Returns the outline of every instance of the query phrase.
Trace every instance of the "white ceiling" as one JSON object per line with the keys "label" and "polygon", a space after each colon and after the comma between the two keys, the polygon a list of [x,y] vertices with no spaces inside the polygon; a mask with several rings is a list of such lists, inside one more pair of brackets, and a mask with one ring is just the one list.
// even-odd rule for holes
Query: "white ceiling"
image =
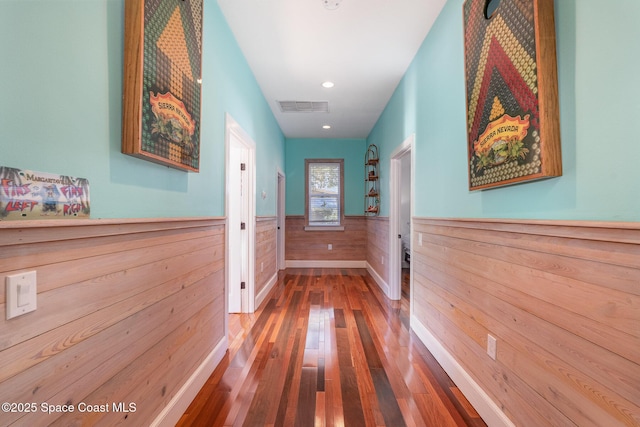
{"label": "white ceiling", "polygon": [[[372,129],[444,4],[447,0],[339,0],[339,7],[334,10],[325,9],[324,0],[217,0],[223,13],[249,64],[274,115],[286,137],[291,138],[366,138]],[[282,113],[277,101],[328,101],[330,113]],[[325,89],[320,85],[328,79],[336,84],[332,89]],[[321,129],[324,124],[331,125],[331,130]]]}

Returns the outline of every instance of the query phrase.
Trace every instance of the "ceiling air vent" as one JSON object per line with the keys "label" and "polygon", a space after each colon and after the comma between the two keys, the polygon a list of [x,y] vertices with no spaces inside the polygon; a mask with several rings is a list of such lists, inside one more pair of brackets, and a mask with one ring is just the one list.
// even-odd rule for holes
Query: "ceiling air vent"
{"label": "ceiling air vent", "polygon": [[277,101],[280,107],[280,110],[284,113],[329,113],[328,101]]}

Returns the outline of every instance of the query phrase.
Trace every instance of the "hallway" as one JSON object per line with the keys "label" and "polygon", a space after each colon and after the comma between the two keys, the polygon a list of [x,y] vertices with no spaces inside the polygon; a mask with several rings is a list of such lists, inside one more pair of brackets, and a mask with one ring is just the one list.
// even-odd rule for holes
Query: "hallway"
{"label": "hallway", "polygon": [[365,270],[349,269],[289,269],[282,273],[270,299],[253,315],[231,315],[229,319],[229,351],[181,419],[177,426],[393,426],[483,426],[482,421],[416,336],[408,330],[409,322],[407,294],[403,293],[403,301],[388,301]]}

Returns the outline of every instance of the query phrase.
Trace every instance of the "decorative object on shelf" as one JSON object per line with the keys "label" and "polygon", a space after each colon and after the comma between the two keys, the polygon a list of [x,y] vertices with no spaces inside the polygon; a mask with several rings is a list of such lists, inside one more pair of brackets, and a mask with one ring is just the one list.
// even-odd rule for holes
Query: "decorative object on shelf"
{"label": "decorative object on shelf", "polygon": [[468,168],[470,190],[483,189],[562,175],[561,157],[553,0],[466,0],[463,7],[467,93]]}
{"label": "decorative object on shelf", "polygon": [[365,157],[365,184],[364,207],[364,213],[368,216],[375,216],[379,214],[380,197],[379,186],[379,170],[378,172],[379,162],[378,149],[376,145],[372,144],[368,148]]}
{"label": "decorative object on shelf", "polygon": [[72,219],[89,218],[90,214],[89,183],[87,179],[0,166],[0,220]]}
{"label": "decorative object on shelf", "polygon": [[194,172],[199,172],[201,97],[202,38],[202,14],[203,0],[125,0],[125,33],[123,99],[123,119],[122,152],[133,156],[179,169]]}

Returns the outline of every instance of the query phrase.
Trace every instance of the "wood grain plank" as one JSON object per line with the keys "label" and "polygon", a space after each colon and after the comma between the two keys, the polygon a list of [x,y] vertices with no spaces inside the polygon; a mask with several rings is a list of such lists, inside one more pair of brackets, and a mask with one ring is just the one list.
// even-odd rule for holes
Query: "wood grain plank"
{"label": "wood grain plank", "polygon": [[[366,259],[368,263],[381,277],[387,284],[389,281],[389,270],[387,266],[389,263],[389,217],[368,217],[366,222],[367,226],[367,248]],[[387,265],[383,264],[383,260],[387,260]]]}
{"label": "wood grain plank", "polygon": [[637,245],[615,241],[590,240],[576,237],[581,236],[577,228],[575,235],[552,236],[540,235],[510,230],[498,232],[491,229],[466,227],[461,227],[429,224],[428,229],[422,228],[430,234],[463,239],[483,243],[489,242],[506,247],[522,249],[553,255],[566,256],[587,260],[597,260],[604,263],[628,267],[637,267],[640,254],[640,249]]}
{"label": "wood grain plank", "polygon": [[95,236],[89,234],[75,240],[59,240],[4,246],[0,254],[0,271],[4,272],[8,271],[34,268],[38,266],[48,265],[73,260],[79,260],[90,257],[131,250],[137,250],[164,244],[170,244],[202,237],[216,238],[216,236],[224,235],[224,227],[207,227],[191,228],[186,231],[179,229],[158,230],[148,233],[136,233],[131,235]]}
{"label": "wood grain plank", "polygon": [[[132,402],[136,404],[136,411],[128,413],[117,413],[113,411],[100,413],[86,413],[76,412],[60,417],[52,426],[85,425],[116,425],[121,422],[142,423],[148,419],[153,419],[177,392],[180,387],[188,378],[188,373],[194,371],[213,348],[200,348],[198,343],[206,338],[212,331],[211,325],[222,323],[223,312],[213,312],[206,306],[147,351],[139,358],[91,394],[82,398],[84,402],[96,404],[108,404],[112,402]],[[182,360],[182,364],[175,364],[172,359]],[[155,401],[161,401],[163,406],[154,405]]]}
{"label": "wood grain plank", "polygon": [[365,426],[365,419],[358,387],[358,383],[355,370],[351,363],[349,341],[346,329],[336,330],[337,348],[340,370],[340,378],[341,394],[343,398],[342,409],[343,407],[345,425],[354,426]]}
{"label": "wood grain plank", "polygon": [[[19,400],[56,403],[79,402],[88,399],[104,402],[108,399],[135,398],[142,406],[134,418],[139,425],[149,424],[206,356],[224,337],[224,220],[209,218],[187,219],[71,221],[65,224],[40,221],[17,224],[0,224],[2,274],[24,266],[38,270],[39,290],[38,310],[28,316],[4,321],[4,304],[0,305],[3,314],[0,323],[0,394],[6,402]],[[38,414],[3,417],[3,422],[25,425],[50,425],[61,415]],[[111,415],[102,418],[107,425],[121,418]],[[57,422],[64,424],[84,421],[61,419]]]}
{"label": "wood grain plank", "polygon": [[555,253],[533,251],[529,248],[519,248],[512,246],[505,246],[501,243],[497,244],[447,236],[429,234],[422,238],[432,244],[459,250],[475,255],[484,256],[488,251],[502,261],[524,266],[556,275],[577,280],[611,290],[640,295],[640,291],[637,286],[638,276],[637,264],[640,260],[640,252],[635,258],[636,265],[632,267],[620,266],[612,264],[602,264],[599,259],[580,259],[581,250],[573,244],[572,249],[572,254],[562,255]]}
{"label": "wood grain plank", "polygon": [[178,230],[185,232],[190,229],[196,229],[203,227],[221,226],[225,223],[223,218],[204,217],[200,218],[159,218],[118,219],[67,220],[63,221],[40,220],[25,222],[0,221],[0,247],[23,244],[59,241],[72,241],[78,239],[103,237],[108,236],[134,236],[141,233],[149,233],[157,231]]}
{"label": "wood grain plank", "polygon": [[415,217],[413,221],[415,226],[427,226],[431,225],[448,226],[459,228],[491,230],[497,234],[505,232],[528,234],[536,236],[546,236],[576,238],[582,240],[591,240],[601,242],[611,242],[628,243],[634,245],[640,244],[640,224],[636,222],[584,221],[561,220],[501,219],[486,219],[458,218],[454,219],[434,218],[421,218]]}
{"label": "wood grain plank", "polygon": [[[462,405],[456,406],[451,399],[457,400],[451,381],[443,382],[446,392],[434,377],[448,378],[438,365],[416,364],[429,351],[413,346],[417,343],[399,317],[400,307],[409,305],[388,301],[365,270],[307,269],[290,269],[281,276],[265,306],[274,308],[270,316],[258,315],[267,322],[246,322],[246,337],[254,336],[252,331],[271,337],[269,350],[235,363],[223,364],[225,369],[246,370],[254,373],[245,376],[217,374],[212,377],[213,385],[205,387],[177,426],[200,425],[227,425],[268,426],[275,425],[378,426],[428,426],[428,420],[446,421],[443,426],[483,425],[482,420],[472,418]],[[426,412],[420,394],[427,395],[427,390],[437,397]],[[353,310],[347,299],[360,297],[360,310]],[[430,366],[437,366],[441,373],[427,375],[418,371],[429,371]],[[208,408],[224,413],[224,422],[213,416]],[[281,358],[286,372],[269,363]],[[416,365],[416,369],[401,371],[396,365]],[[460,410],[466,411],[464,416],[450,414]],[[230,320],[235,329],[242,322]],[[258,406],[262,407],[261,413],[253,410]],[[417,383],[426,378],[429,384]],[[235,395],[226,390],[239,390]]]}
{"label": "wood grain plank", "polygon": [[[80,267],[69,268],[65,265],[59,266],[58,270],[61,283],[67,284],[47,292],[39,292],[38,298],[40,308],[30,315],[13,319],[12,328],[0,329],[0,350],[20,343],[67,324],[72,321],[94,313],[104,308],[123,301],[134,300],[141,294],[158,285],[166,282],[175,283],[182,279],[182,286],[186,287],[189,284],[184,282],[185,271],[205,269],[209,271],[222,269],[224,260],[218,260],[217,265],[210,261],[215,258],[216,247],[207,245],[192,252],[182,254],[124,270],[118,270],[85,280],[77,281],[76,272]],[[0,315],[4,316],[4,305],[0,309]]]}
{"label": "wood grain plank", "polygon": [[[540,270],[507,262],[497,258],[492,258],[491,268],[487,268],[487,257],[448,247],[425,242],[424,247],[429,249],[428,256],[434,259],[448,259],[450,263],[464,266],[463,270],[473,272],[488,281],[492,281],[511,288],[515,288],[529,296],[561,307],[565,310],[593,320],[610,328],[638,337],[640,336],[640,324],[638,320],[640,300],[638,296],[603,288],[577,279],[560,276]],[[514,281],[515,276],[518,280]]]}
{"label": "wood grain plank", "polygon": [[[555,331],[556,337],[553,342],[549,342],[549,347],[536,348],[533,342],[526,337],[543,331],[534,327],[525,327],[523,332],[529,332],[524,336],[514,333],[508,327],[504,327],[495,322],[491,322],[494,329],[490,332],[502,343],[497,359],[514,366],[514,374],[520,376],[543,396],[551,396],[563,401],[562,408],[568,401],[567,412],[575,407],[581,408],[585,406],[594,407],[599,406],[614,417],[624,420],[628,417],[624,414],[633,407],[633,403],[618,397],[615,406],[609,404],[609,399],[598,400],[595,396],[612,396],[622,391],[608,389],[605,385],[601,385],[588,376],[595,371],[591,367],[597,361],[587,351],[593,347],[582,345],[585,350],[582,354],[592,358],[586,366],[582,362],[582,356],[578,352],[580,348],[565,342],[564,355],[550,352],[562,341],[562,331]],[[464,311],[466,304],[452,295],[448,295],[449,305],[435,303],[434,293],[427,296],[437,310],[461,331],[466,332],[464,327],[460,325],[460,316],[454,315],[458,311]],[[631,394],[635,395],[632,384],[637,383],[632,372],[628,377],[614,373],[618,377],[606,379],[608,383],[616,382],[621,385],[631,386]],[[546,336],[554,336],[554,331],[544,331]],[[515,315],[507,315],[509,319],[520,319]],[[581,372],[581,368],[589,368],[588,372]],[[431,288],[438,288],[433,282]],[[487,348],[485,343],[479,348]],[[549,393],[549,387],[555,391]],[[594,419],[600,415],[593,414]],[[582,412],[590,412],[583,408]],[[602,418],[600,423],[607,419]]]}
{"label": "wood grain plank", "polygon": [[277,272],[277,259],[276,242],[277,220],[273,217],[260,217],[256,219],[256,243],[255,254],[256,258],[255,265],[255,291],[256,295],[261,292],[265,288],[269,281]]}
{"label": "wood grain plank", "polygon": [[317,368],[311,367],[302,367],[296,415],[295,421],[295,425],[300,426],[309,426],[314,425],[315,418],[316,404],[317,380]]}
{"label": "wood grain plank", "polygon": [[[635,223],[613,223],[582,221],[466,220],[414,218],[414,231],[423,243],[414,248],[412,260],[414,286],[412,290],[416,317],[449,351],[517,424],[594,426],[598,425],[633,426],[640,424],[640,361],[637,350],[640,346],[640,302],[638,298],[640,278],[640,226]],[[485,351],[487,332],[498,338],[498,356],[496,362],[487,358]]]}
{"label": "wood grain plank", "polygon": [[[285,220],[285,252],[288,260],[364,260],[366,255],[366,247],[367,241],[365,217],[345,217],[344,222],[345,231],[304,231],[304,217],[287,216]],[[332,250],[328,250],[328,244],[332,244]]]}
{"label": "wood grain plank", "polygon": [[[483,362],[486,356],[486,352],[459,330],[436,310],[424,310],[420,315],[421,321],[447,345],[447,350],[458,357],[459,362],[470,375],[482,382],[484,391],[490,395],[496,404],[503,408],[506,415],[517,425],[555,426],[572,424],[567,417],[546,402],[540,400],[539,395],[524,381],[510,371],[504,371],[499,364]],[[428,308],[428,301],[416,296],[416,303]]]}
{"label": "wood grain plank", "polygon": [[[640,367],[627,358],[622,357],[549,322],[533,315],[529,311],[518,308],[490,295],[482,295],[478,290],[450,277],[439,273],[433,267],[432,278],[439,280],[439,284],[430,281],[426,291],[432,304],[441,312],[458,311],[483,325],[481,339],[475,340],[486,349],[486,335],[489,330],[494,334],[513,343],[520,343],[520,351],[531,353],[532,343],[526,337],[537,336],[537,344],[542,348],[537,353],[546,354],[545,361],[551,359],[561,370],[563,375],[570,375],[574,381],[579,381],[583,384],[596,383],[589,388],[596,388],[602,385],[604,390],[610,389],[631,401],[635,400],[640,382]],[[496,312],[493,316],[486,315],[487,312]],[[450,315],[452,319],[458,316]]]}

